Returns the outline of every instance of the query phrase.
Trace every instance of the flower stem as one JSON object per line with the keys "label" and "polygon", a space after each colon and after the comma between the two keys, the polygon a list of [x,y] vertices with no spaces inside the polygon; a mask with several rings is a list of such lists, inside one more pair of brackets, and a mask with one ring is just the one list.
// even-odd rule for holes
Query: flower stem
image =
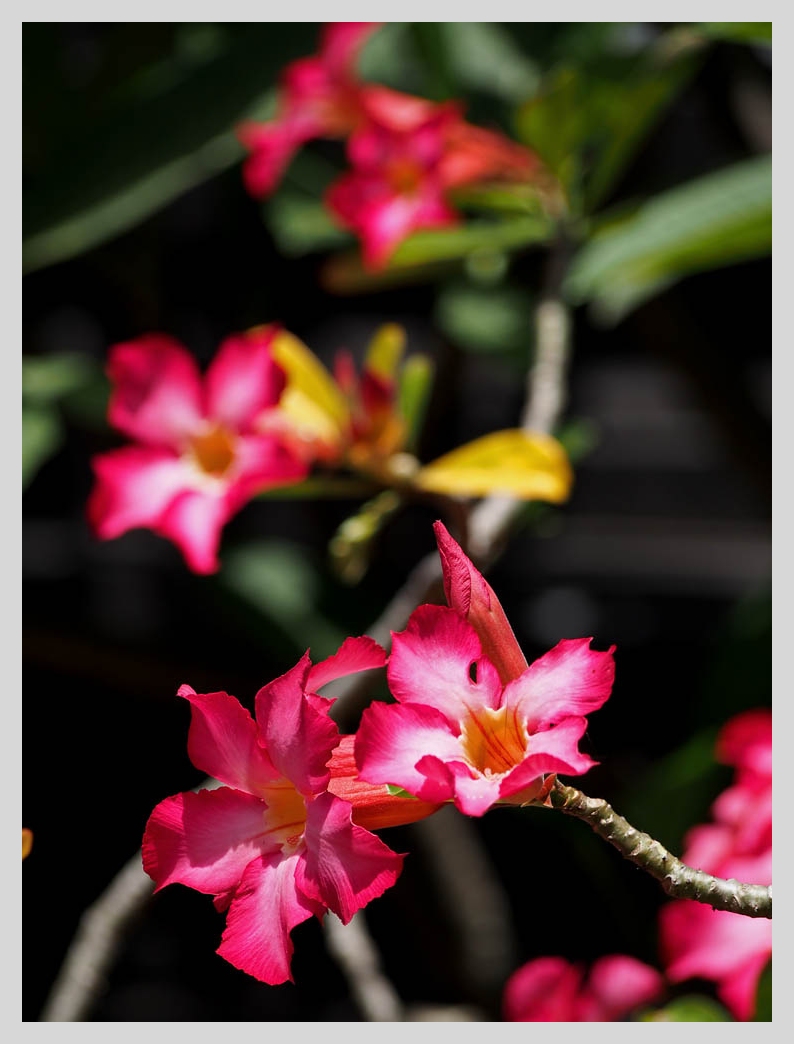
{"label": "flower stem", "polygon": [[692,900],[710,905],[713,909],[737,913],[752,917],[772,918],[772,886],[742,883],[734,879],[722,879],[688,866],[670,853],[648,834],[638,831],[624,818],[616,813],[604,799],[590,797],[573,787],[564,785],[557,781],[552,788],[546,802],[556,809],[586,822],[594,832],[617,848],[625,858],[635,863],[659,881],[665,892],[675,898]]}

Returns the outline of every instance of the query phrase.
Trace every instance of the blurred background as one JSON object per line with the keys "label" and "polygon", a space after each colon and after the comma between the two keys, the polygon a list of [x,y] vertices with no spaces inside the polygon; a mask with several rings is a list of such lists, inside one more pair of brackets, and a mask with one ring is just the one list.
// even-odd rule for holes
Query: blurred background
{"label": "blurred background", "polygon": [[[186,754],[189,707],[174,694],[184,681],[199,691],[229,690],[250,707],[258,687],[290,668],[308,646],[315,661],[369,627],[433,542],[433,505],[408,504],[378,534],[370,568],[358,584],[344,583],[329,561],[328,542],[358,503],[267,497],[251,503],[225,528],[218,575],[191,575],[174,545],[144,530],[99,543],[85,523],[91,456],[123,442],[107,425],[104,364],[110,345],[157,329],[180,339],[205,366],[226,334],[278,319],[326,361],[343,345],[359,355],[378,324],[402,322],[410,349],[431,355],[437,376],[420,447],[422,460],[519,419],[545,257],[543,246],[464,242],[451,253],[367,276],[355,265],[355,240],[332,225],[319,204],[320,192],[345,164],[342,144],[316,141],[299,154],[275,198],[259,204],[243,188],[235,122],[273,112],[276,77],[287,61],[316,51],[318,23],[32,23],[23,25],[23,824],[34,832],[33,850],[23,865],[24,1021],[37,1021],[81,917],[136,851],[154,804],[201,781]],[[617,645],[614,694],[591,719],[583,747],[600,762],[580,783],[675,852],[731,776],[711,755],[716,729],[738,710],[771,705],[771,29],[767,23],[523,23],[387,23],[364,49],[360,75],[427,97],[462,99],[469,119],[529,144],[560,171],[574,155],[590,198],[564,293],[574,320],[565,423],[577,476],[569,503],[531,512],[488,575],[530,661],[564,637],[592,635],[598,648]],[[620,951],[659,967],[655,915],[665,898],[658,885],[574,820],[539,809],[510,809],[466,823],[469,856],[443,866],[416,827],[385,833],[391,848],[410,853],[397,885],[365,910],[386,971],[405,1003],[472,1007],[493,1022],[503,981],[521,962],[550,953],[581,961]],[[208,897],[175,885],[158,895],[129,929],[90,1019],[100,1021],[357,1021],[361,1014],[316,922],[295,929],[294,984],[270,988],[215,955],[224,923]]]}

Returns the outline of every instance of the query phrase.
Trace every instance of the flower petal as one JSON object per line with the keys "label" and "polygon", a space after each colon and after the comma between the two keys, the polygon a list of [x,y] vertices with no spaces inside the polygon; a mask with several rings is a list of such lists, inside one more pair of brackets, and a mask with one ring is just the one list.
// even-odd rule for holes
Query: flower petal
{"label": "flower petal", "polygon": [[381,26],[381,22],[335,22],[325,24],[321,32],[320,47],[320,56],[330,75],[337,79],[344,79],[351,76],[356,59],[361,48],[370,35]]}
{"label": "flower petal", "polygon": [[[457,808],[463,813],[470,816],[481,816],[491,808],[500,797],[500,780],[498,776],[489,776],[473,769],[461,760],[446,760],[445,767],[453,779],[454,801]],[[418,771],[430,771],[429,758],[422,758],[417,764]]]}
{"label": "flower petal", "polygon": [[101,539],[113,539],[131,529],[143,527],[156,530],[164,513],[176,497],[190,487],[193,478],[189,466],[167,449],[139,446],[128,446],[92,457],[91,462],[96,481],[87,503],[87,516],[92,528]]}
{"label": "flower petal", "polygon": [[135,340],[114,345],[109,352],[107,372],[113,386],[109,400],[108,419],[113,426],[135,440],[148,444],[179,449],[185,439],[201,424],[203,417],[201,376],[193,356],[176,340],[161,334],[147,334]]}
{"label": "flower petal", "polygon": [[632,957],[625,955],[607,955],[596,960],[592,966],[586,985],[577,1002],[576,1021],[618,1022],[632,1012],[661,998],[665,988],[664,978],[657,970]]}
{"label": "flower petal", "polygon": [[[462,748],[449,723],[437,709],[417,704],[398,705],[374,701],[363,712],[355,740],[355,755],[361,779],[369,783],[399,786],[418,798],[432,803],[450,800],[453,796],[452,775],[446,771],[439,774],[437,763],[462,759]],[[421,770],[417,765],[429,752],[436,757]]]}
{"label": "flower petal", "polygon": [[551,650],[533,662],[523,674],[505,687],[503,703],[514,708],[525,721],[530,732],[555,724],[569,715],[578,716],[600,708],[610,695],[614,677],[613,645],[606,653],[589,649],[592,638],[563,639]]}
{"label": "flower petal", "polygon": [[585,773],[598,763],[579,751],[578,742],[587,730],[587,720],[583,717],[568,717],[554,727],[534,734],[530,737],[527,757],[502,780],[501,797],[508,798],[524,789],[541,775],[553,772],[576,775]]}
{"label": "flower petal", "polygon": [[258,413],[276,404],[286,384],[286,374],[273,358],[271,348],[276,328],[271,325],[253,328],[245,333],[231,336],[224,340],[206,373],[205,386],[207,414],[214,420],[237,432],[249,430]]}
{"label": "flower petal", "polygon": [[573,476],[568,457],[560,443],[551,436],[537,432],[529,433],[517,428],[491,433],[455,449],[422,468],[413,481],[418,488],[432,492],[473,497],[497,494],[561,503],[569,497]]}
{"label": "flower petal", "polygon": [[503,993],[503,1012],[506,1021],[574,1022],[575,1003],[582,976],[582,970],[561,957],[548,956],[529,961],[512,974],[508,980]]}
{"label": "flower petal", "polygon": [[312,666],[308,674],[307,689],[314,692],[337,678],[365,670],[385,667],[387,658],[385,650],[373,639],[365,635],[358,637],[347,637],[336,653]]}
{"label": "flower petal", "polygon": [[[296,422],[314,420],[314,414],[303,419],[298,409],[303,399],[311,403],[323,418],[329,432],[333,432],[337,440],[341,440],[346,436],[350,420],[350,413],[346,401],[327,370],[316,356],[299,339],[282,329],[275,335],[272,348],[274,359],[285,370],[287,377],[287,387],[280,402],[280,408],[290,414],[292,398],[295,398]],[[321,434],[327,434],[324,427]]]}
{"label": "flower petal", "polygon": [[179,547],[189,568],[196,573],[204,575],[216,572],[220,566],[217,555],[223,527],[229,519],[231,512],[224,496],[213,492],[187,490],[175,497],[161,517],[156,527],[156,531],[169,539]]}
{"label": "flower petal", "polygon": [[182,685],[177,693],[191,703],[191,722],[188,735],[188,754],[195,767],[230,787],[255,795],[267,784],[280,778],[280,774],[258,742],[256,723],[249,712],[235,697],[223,692],[199,694],[190,685]]}
{"label": "flower petal", "polygon": [[427,817],[439,809],[441,803],[432,803],[405,796],[393,795],[385,784],[370,784],[360,778],[354,755],[355,735],[342,736],[339,744],[335,749],[328,764],[331,776],[328,786],[328,791],[350,803],[353,809],[353,823],[371,831],[414,822]]}
{"label": "flower petal", "polygon": [[145,829],[142,846],[143,868],[156,883],[157,891],[169,884],[180,883],[203,893],[220,894],[236,887],[249,863],[271,847],[265,835],[264,807],[261,801],[250,795],[224,787],[219,789],[182,793],[161,801],[151,813]]}
{"label": "flower petal", "polygon": [[274,985],[293,980],[290,965],[293,949],[290,931],[313,915],[322,916],[322,907],[299,890],[296,877],[305,853],[301,852],[288,857],[275,853],[250,863],[228,909],[226,927],[217,953],[234,966],[262,981]]}
{"label": "flower petal", "polygon": [[352,807],[345,801],[325,792],[309,803],[305,835],[307,846],[303,886],[309,895],[333,910],[346,925],[355,913],[394,884],[402,868],[403,856],[395,853],[373,834],[352,822]]}
{"label": "flower petal", "polygon": [[422,605],[412,613],[405,631],[393,634],[393,644],[388,667],[388,684],[395,698],[404,703],[419,703],[436,708],[451,722],[458,722],[467,714],[486,707],[492,709],[499,706],[502,689],[496,669],[482,653],[481,644],[474,627],[453,610],[443,606]]}
{"label": "flower petal", "polygon": [[324,791],[330,776],[327,764],[339,740],[338,727],[328,715],[329,703],[319,698],[311,699],[306,695],[306,685],[311,663],[307,652],[298,663],[286,673],[260,689],[255,698],[255,714],[262,741],[270,757],[283,776],[291,782],[300,793],[307,795]]}
{"label": "flower petal", "polygon": [[479,636],[483,652],[497,669],[503,683],[519,676],[527,667],[527,662],[495,592],[452,537],[441,521],[435,521],[434,528],[443,572],[445,595],[449,606],[469,621]]}

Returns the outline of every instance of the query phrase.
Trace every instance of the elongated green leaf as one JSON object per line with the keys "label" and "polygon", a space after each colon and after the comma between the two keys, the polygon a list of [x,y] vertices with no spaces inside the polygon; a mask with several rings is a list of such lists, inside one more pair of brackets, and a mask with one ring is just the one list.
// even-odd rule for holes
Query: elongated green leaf
{"label": "elongated green leaf", "polygon": [[62,444],[63,436],[63,428],[56,411],[47,407],[23,407],[22,414],[22,485],[24,490],[28,486],[43,464],[55,454]]}
{"label": "elongated green leaf", "polygon": [[759,980],[756,992],[756,998],[755,1011],[752,1021],[772,1022],[772,961],[770,959]]}
{"label": "elongated green leaf", "polygon": [[771,218],[772,196],[771,156],[756,157],[683,185],[651,199],[621,224],[596,234],[574,259],[564,289],[569,300],[575,304],[591,302],[598,317],[607,322],[617,322],[648,298],[686,275],[770,254],[772,226]]}
{"label": "elongated green leaf", "polygon": [[51,403],[83,387],[96,378],[98,367],[94,360],[77,352],[64,352],[38,356],[24,356],[22,362],[22,397],[29,403]]}
{"label": "elongated green leaf", "polygon": [[213,57],[161,91],[135,94],[131,101],[108,112],[79,139],[70,141],[58,155],[50,156],[45,171],[32,182],[23,195],[23,270],[30,271],[68,258],[105,241],[136,224],[191,187],[239,161],[244,153],[234,134],[235,123],[263,105],[270,96],[278,70],[289,60],[313,49],[313,26],[303,23],[250,23],[245,33],[235,34]]}

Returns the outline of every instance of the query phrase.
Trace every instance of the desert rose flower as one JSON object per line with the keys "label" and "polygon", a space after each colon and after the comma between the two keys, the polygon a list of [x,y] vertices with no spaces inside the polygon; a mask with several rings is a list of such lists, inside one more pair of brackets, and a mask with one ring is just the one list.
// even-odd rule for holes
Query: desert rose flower
{"label": "desert rose flower", "polygon": [[577,747],[587,727],[586,714],[601,707],[610,694],[614,675],[613,647],[603,653],[590,648],[591,638],[565,639],[526,668],[496,595],[439,521],[435,525],[449,606],[423,605],[414,611],[404,632],[394,634],[387,676],[396,703],[374,702],[363,712],[354,750],[363,781],[389,784],[429,802],[453,801],[462,813],[479,817],[498,802],[523,803],[539,796],[545,773],[582,774],[596,763]]}
{"label": "desert rose flower", "polygon": [[285,384],[284,372],[271,356],[272,328],[261,327],[225,339],[203,378],[193,357],[178,341],[157,332],[111,347],[107,369],[112,386],[108,412],[109,424],[132,440],[132,444],[92,458],[95,481],[87,506],[88,519],[101,539],[113,539],[133,528],[146,527],[176,543],[191,570],[204,575],[218,569],[217,553],[223,525],[256,494],[269,488],[298,481],[306,475],[306,467],[275,434],[257,431],[253,422],[275,407]]}
{"label": "desert rose flower", "polygon": [[[716,747],[717,759],[736,768],[734,783],[717,798],[712,807],[713,822],[694,827],[687,836],[682,859],[690,865],[722,878],[733,878],[747,883],[772,884],[772,723],[770,710],[760,709],[745,712],[728,721],[719,734]],[[704,904],[678,899],[660,910],[660,943],[667,976],[673,983],[701,977],[717,983],[717,994],[739,1021],[753,1018],[758,980],[772,953],[772,920],[713,910]]]}
{"label": "desert rose flower", "polygon": [[250,194],[261,199],[274,191],[294,153],[308,141],[317,138],[344,138],[360,123],[362,116],[358,81],[355,75],[355,62],[360,49],[380,23],[370,22],[328,23],[322,29],[319,53],[290,63],[282,72],[276,119],[268,123],[245,121],[237,127],[238,138],[251,154],[243,166],[243,180]]}
{"label": "desert rose flower", "polygon": [[385,787],[365,787],[352,777],[349,748],[328,713],[331,702],[315,693],[327,683],[342,675],[383,666],[386,654],[371,638],[348,638],[335,656],[312,666],[308,651],[295,667],[257,692],[254,717],[232,696],[224,692],[199,694],[185,684],[178,691],[192,706],[187,750],[194,765],[223,784],[219,789],[181,793],[159,802],[149,818],[143,840],[143,866],[158,888],[177,882],[213,896],[216,908],[228,914],[218,954],[235,966],[270,985],[292,980],[290,965],[292,952],[291,929],[314,915],[321,919],[330,909],[344,922],[397,881],[403,859],[357,821],[357,815],[374,828],[409,822],[434,812],[434,806],[390,796]]}
{"label": "desert rose flower", "polygon": [[631,956],[609,955],[596,959],[585,978],[585,968],[560,957],[542,957],[530,961],[513,973],[506,983],[503,998],[504,1021],[577,1022],[611,1022],[624,1020],[634,1012],[660,999],[665,991],[665,981],[658,971]]}

